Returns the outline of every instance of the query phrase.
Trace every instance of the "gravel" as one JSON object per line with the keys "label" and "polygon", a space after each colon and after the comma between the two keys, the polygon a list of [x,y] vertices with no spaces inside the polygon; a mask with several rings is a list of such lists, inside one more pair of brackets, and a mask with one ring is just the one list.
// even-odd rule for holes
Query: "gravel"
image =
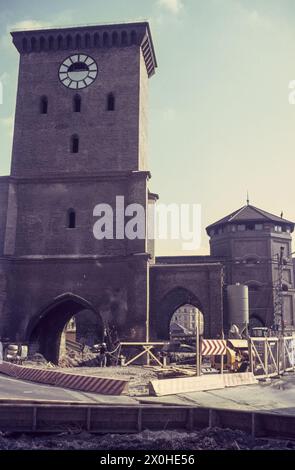
{"label": "gravel", "polygon": [[279,450],[284,449],[289,450],[295,450],[295,442],[264,439],[253,439],[248,435],[243,432],[226,429],[210,428],[199,432],[189,433],[185,433],[173,431],[160,431],[156,432],[146,431],[137,434],[121,435],[116,434],[100,435],[89,434],[85,432],[79,433],[70,432],[52,436],[45,435],[41,436],[23,435],[0,433],[0,450],[61,450]]}

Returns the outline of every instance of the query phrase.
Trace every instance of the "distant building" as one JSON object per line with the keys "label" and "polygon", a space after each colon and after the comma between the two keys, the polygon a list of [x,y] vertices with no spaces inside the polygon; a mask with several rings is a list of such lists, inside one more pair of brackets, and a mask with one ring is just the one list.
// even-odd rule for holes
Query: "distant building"
{"label": "distant building", "polygon": [[176,310],[172,317],[170,327],[170,331],[172,334],[173,325],[177,324],[178,325],[184,328],[184,334],[194,334],[196,326],[196,321],[198,309],[192,305],[187,304],[182,306]]}
{"label": "distant building", "polygon": [[183,337],[188,336],[186,337],[191,337],[192,335],[191,331],[188,330],[183,326],[178,323],[174,322],[170,324],[170,338],[171,340],[175,338]]}
{"label": "distant building", "polygon": [[72,341],[76,341],[76,329],[77,331],[76,325],[76,321],[74,317],[72,317],[70,321],[67,324],[65,329],[66,339]]}

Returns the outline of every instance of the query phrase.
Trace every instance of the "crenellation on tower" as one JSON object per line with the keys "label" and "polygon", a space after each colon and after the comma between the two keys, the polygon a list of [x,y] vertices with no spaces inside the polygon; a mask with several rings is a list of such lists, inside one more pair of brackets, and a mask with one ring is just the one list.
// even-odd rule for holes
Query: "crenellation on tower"
{"label": "crenellation on tower", "polygon": [[148,76],[151,77],[155,72],[157,66],[157,62],[149,25],[147,22],[134,22],[136,23],[114,24],[110,25],[73,27],[58,29],[48,29],[24,31],[12,31],[13,42],[20,54],[25,54],[62,51],[92,49],[120,48],[140,45],[147,69]]}

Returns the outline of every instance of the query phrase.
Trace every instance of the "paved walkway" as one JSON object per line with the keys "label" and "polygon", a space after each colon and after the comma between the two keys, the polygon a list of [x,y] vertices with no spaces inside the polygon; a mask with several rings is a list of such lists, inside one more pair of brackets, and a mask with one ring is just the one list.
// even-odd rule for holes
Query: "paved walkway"
{"label": "paved walkway", "polygon": [[268,382],[262,382],[257,385],[242,386],[217,390],[202,392],[195,392],[163,397],[148,397],[140,399],[141,402],[150,403],[154,402],[157,403],[181,405],[187,405],[192,404],[203,407],[222,408],[227,408],[243,410],[264,411],[285,414],[285,413],[295,415],[295,374],[282,377],[279,379],[273,379]]}
{"label": "paved walkway", "polygon": [[140,397],[114,396],[107,396],[81,392],[55,387],[25,382],[0,375],[0,399],[42,400],[57,401],[63,401],[94,404],[135,405],[139,403],[146,403],[178,405],[194,405],[204,407],[237,409],[244,410],[266,411],[275,413],[290,414],[295,415],[295,374],[291,374],[278,379],[273,379],[269,382],[261,383],[257,385],[244,386],[204,392],[197,392],[175,395],[164,397]]}
{"label": "paved walkway", "polygon": [[36,400],[61,401],[87,403],[113,404],[116,405],[120,404],[127,405],[135,405],[139,403],[132,398],[127,396],[108,396],[82,392],[46,385],[36,384],[31,382],[27,382],[1,375],[0,376],[0,399],[11,400],[15,399],[18,400]]}

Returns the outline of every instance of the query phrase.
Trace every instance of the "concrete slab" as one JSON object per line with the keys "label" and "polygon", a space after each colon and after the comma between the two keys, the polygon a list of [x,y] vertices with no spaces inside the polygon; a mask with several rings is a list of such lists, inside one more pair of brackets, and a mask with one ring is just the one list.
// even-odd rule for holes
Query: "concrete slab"
{"label": "concrete slab", "polygon": [[208,390],[220,389],[224,388],[224,384],[223,377],[220,375],[214,374],[216,375],[205,375],[198,377],[189,377],[168,379],[158,380],[152,380],[151,383],[152,389],[156,396],[160,396],[171,395],[188,392],[192,392]]}
{"label": "concrete slab", "polygon": [[199,377],[196,376],[192,377],[186,377],[169,379],[155,380],[151,381],[151,385],[154,393],[157,396],[173,395],[181,393],[194,392],[222,389],[225,387],[235,387],[245,385],[257,384],[258,382],[252,373],[247,373],[225,374],[213,374],[203,375]]}
{"label": "concrete slab", "polygon": [[222,375],[225,387],[235,387],[243,385],[247,385],[258,384],[258,380],[255,378],[254,374],[250,372],[245,372],[247,373],[224,374]]}
{"label": "concrete slab", "polygon": [[234,388],[227,388],[216,390],[192,392],[160,397],[153,397],[137,398],[142,403],[149,403],[154,404],[198,406],[200,407],[252,411],[263,411],[275,414],[282,414],[295,415],[295,374],[283,377],[279,379],[273,379],[269,382],[253,385],[241,386]]}

